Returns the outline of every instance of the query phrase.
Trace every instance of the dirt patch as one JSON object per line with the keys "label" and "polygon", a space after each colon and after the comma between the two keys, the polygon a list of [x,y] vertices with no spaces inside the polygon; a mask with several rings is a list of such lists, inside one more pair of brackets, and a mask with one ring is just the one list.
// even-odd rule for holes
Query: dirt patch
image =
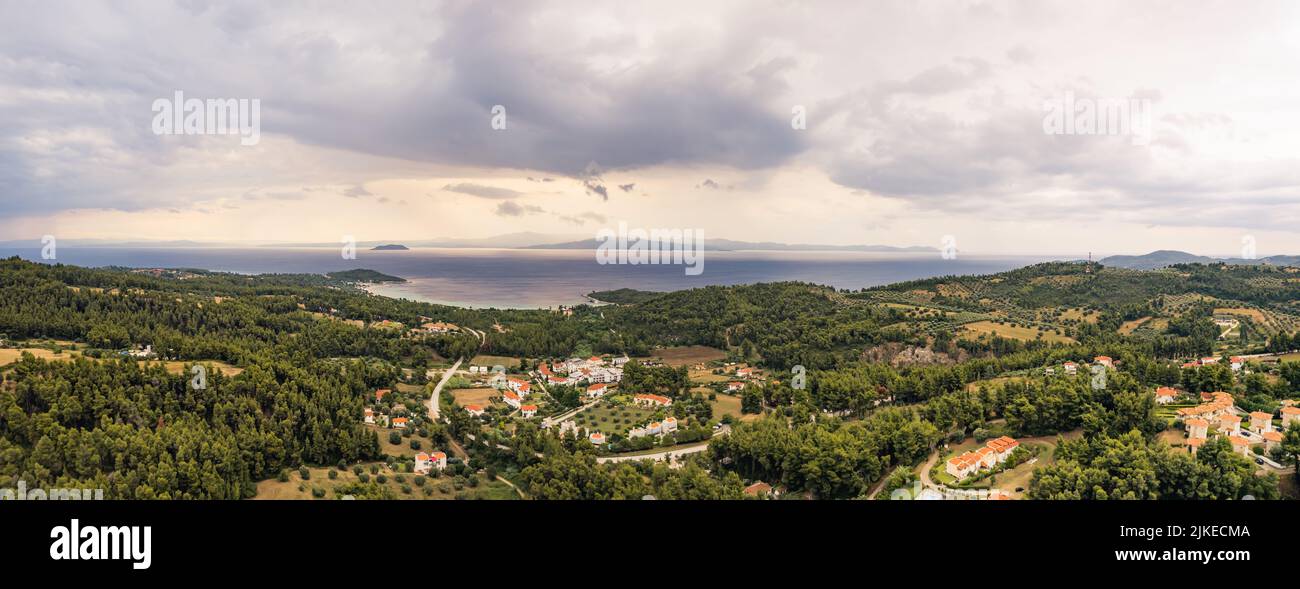
{"label": "dirt patch", "polygon": [[651,357],[659,360],[668,365],[675,367],[705,363],[725,359],[727,353],[716,348],[705,346],[682,346],[659,349],[652,352]]}
{"label": "dirt patch", "polygon": [[462,407],[469,404],[475,404],[485,406],[491,405],[490,398],[497,396],[501,396],[501,392],[493,388],[472,388],[468,389],[456,389],[451,391],[456,404]]}

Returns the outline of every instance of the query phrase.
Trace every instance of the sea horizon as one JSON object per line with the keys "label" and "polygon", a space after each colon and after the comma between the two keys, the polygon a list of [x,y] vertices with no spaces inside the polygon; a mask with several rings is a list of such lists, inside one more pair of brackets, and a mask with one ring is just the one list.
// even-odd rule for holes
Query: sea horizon
{"label": "sea horizon", "polygon": [[970,254],[946,260],[936,253],[812,251],[706,251],[701,276],[687,276],[682,265],[648,265],[598,264],[592,250],[509,248],[422,248],[394,251],[357,249],[355,259],[343,259],[338,248],[293,247],[187,248],[100,247],[58,247],[56,260],[43,260],[40,248],[17,248],[0,251],[6,257],[14,255],[37,262],[60,263],[86,267],[185,268],[244,274],[302,273],[319,274],[364,268],[403,278],[408,282],[368,285],[366,290],[377,295],[468,308],[531,309],[590,303],[589,292],[625,288],[665,292],[707,286],[792,281],[816,283],[840,289],[858,289],[939,276],[992,274],[1047,261],[1078,258],[1074,256]]}

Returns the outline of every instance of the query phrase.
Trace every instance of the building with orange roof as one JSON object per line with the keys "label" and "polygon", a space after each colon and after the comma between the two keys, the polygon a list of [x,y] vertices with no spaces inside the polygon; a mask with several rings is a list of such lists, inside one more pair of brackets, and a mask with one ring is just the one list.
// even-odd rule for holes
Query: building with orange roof
{"label": "building with orange roof", "polygon": [[1283,429],[1289,428],[1292,423],[1300,422],[1300,407],[1292,406],[1286,406],[1281,409],[1282,425]]}
{"label": "building with orange roof", "polygon": [[391,389],[377,389],[375,392],[375,401],[382,401],[383,397],[388,394],[391,393]]}
{"label": "building with orange roof", "polygon": [[747,495],[763,498],[770,496],[774,496],[772,487],[767,483],[759,481],[746,487],[743,492]]}
{"label": "building with orange roof", "polygon": [[589,437],[589,441],[594,445],[602,445],[605,441],[605,437],[602,433],[598,432],[592,432]]}
{"label": "building with orange roof", "polygon": [[508,391],[503,391],[503,398],[506,404],[516,409],[521,406],[521,397],[513,391],[506,390]]}
{"label": "building with orange roof", "polygon": [[391,424],[393,428],[400,429],[405,429],[407,426],[409,421],[408,418],[402,417],[396,417],[391,420]]}
{"label": "building with orange roof", "polygon": [[520,408],[521,413],[524,418],[530,418],[536,415],[538,409],[538,405],[522,405]]}
{"label": "building with orange roof", "polygon": [[1265,451],[1270,452],[1283,441],[1284,436],[1281,432],[1275,431],[1266,431],[1261,434],[1261,436],[1265,441]]}
{"label": "building with orange roof", "polygon": [[588,398],[598,398],[603,397],[608,390],[608,385],[604,383],[596,383],[588,386],[586,390],[586,394]]}
{"label": "building with orange roof", "polygon": [[1197,418],[1192,418],[1184,421],[1184,425],[1188,433],[1189,439],[1203,439],[1207,438],[1209,422],[1203,419]]}
{"label": "building with orange roof", "polygon": [[477,417],[484,415],[485,409],[483,406],[475,404],[468,404],[463,407],[470,415]]}
{"label": "building with orange roof", "polygon": [[960,480],[983,469],[990,469],[1006,461],[1020,444],[1018,440],[1005,436],[988,441],[986,445],[975,450],[962,453],[949,459],[945,466],[945,471],[956,479]]}
{"label": "building with orange roof", "polygon": [[1229,435],[1228,439],[1232,446],[1233,451],[1244,456],[1248,456],[1250,451],[1249,450],[1250,443],[1246,438],[1235,435]]}
{"label": "building with orange roof", "polygon": [[1273,430],[1272,414],[1260,411],[1250,412],[1250,427],[1253,432],[1261,434],[1265,432]]}
{"label": "building with orange roof", "polygon": [[1107,356],[1097,356],[1093,359],[1096,364],[1100,364],[1109,368],[1113,368],[1114,366],[1112,357]]}
{"label": "building with orange roof", "polygon": [[1162,386],[1157,388],[1155,392],[1155,399],[1158,404],[1168,404],[1174,402],[1177,398],[1179,394],[1177,390],[1170,387],[1166,387]]}
{"label": "building with orange roof", "polygon": [[446,453],[436,451],[427,454],[423,452],[416,454],[413,468],[413,472],[420,474],[427,474],[434,469],[443,470],[446,466]]}
{"label": "building with orange roof", "polygon": [[672,399],[664,396],[652,394],[637,394],[634,398],[634,402],[639,405],[654,406],[666,407],[672,404]]}
{"label": "building with orange roof", "polygon": [[1218,426],[1220,431],[1227,435],[1237,435],[1240,430],[1241,417],[1233,414],[1227,414],[1218,416]]}
{"label": "building with orange roof", "polygon": [[1194,455],[1196,454],[1198,449],[1206,443],[1206,438],[1189,438],[1185,444],[1190,448],[1190,452]]}

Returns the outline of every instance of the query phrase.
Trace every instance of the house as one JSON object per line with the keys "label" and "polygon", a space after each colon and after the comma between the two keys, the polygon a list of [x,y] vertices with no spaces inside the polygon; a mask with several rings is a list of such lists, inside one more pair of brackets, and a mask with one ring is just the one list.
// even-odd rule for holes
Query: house
{"label": "house", "polygon": [[127,352],[128,355],[134,358],[150,358],[154,356],[151,343],[142,347],[138,347]]}
{"label": "house", "polygon": [[1272,418],[1272,414],[1259,411],[1250,413],[1250,427],[1253,432],[1261,434],[1265,432],[1273,430]]}
{"label": "house", "polygon": [[663,433],[662,424],[659,422],[650,422],[646,427],[646,432],[650,435],[658,435]]}
{"label": "house", "polygon": [[1235,436],[1240,432],[1240,424],[1242,420],[1240,416],[1229,414],[1225,414],[1218,417],[1218,424],[1220,431],[1226,435]]}
{"label": "house", "polygon": [[1239,371],[1244,367],[1245,362],[1244,358],[1238,356],[1234,356],[1230,358],[1230,364],[1231,368],[1234,372]]}
{"label": "house", "polygon": [[391,389],[377,389],[375,393],[375,399],[377,402],[382,400],[385,395],[391,393]]}
{"label": "house", "polygon": [[1184,421],[1184,425],[1188,433],[1189,439],[1203,439],[1207,437],[1209,423],[1204,419],[1196,418],[1192,418]]}
{"label": "house", "polygon": [[1077,373],[1077,364],[1071,361],[1068,361],[1063,364],[1064,372],[1069,375],[1073,375]]}
{"label": "house", "polygon": [[547,383],[553,385],[566,385],[570,383],[569,379],[565,377],[552,374],[547,377]]}
{"label": "house", "polygon": [[1170,387],[1158,387],[1155,392],[1156,402],[1159,404],[1168,404],[1174,402],[1178,395],[1178,391]]}
{"label": "house", "polygon": [[507,379],[507,385],[510,390],[518,394],[527,394],[530,388],[530,384],[526,381],[521,379],[511,377]]}
{"label": "house", "polygon": [[594,445],[599,446],[605,442],[605,437],[602,433],[598,432],[593,432],[589,437],[589,441]]}
{"label": "house", "polygon": [[744,389],[746,383],[739,381],[732,381],[727,384],[727,391],[730,392],[740,391]]}
{"label": "house", "polygon": [[1055,371],[1054,367],[1049,366],[1044,368],[1044,374],[1050,376],[1050,375],[1054,375]]}
{"label": "house", "polygon": [[1003,436],[988,441],[986,447],[994,451],[996,455],[996,461],[999,463],[1008,459],[1013,450],[1021,445],[1018,441],[1008,436]]}
{"label": "house", "polygon": [[753,374],[753,369],[748,367],[744,368],[740,368],[736,370],[736,377],[746,379],[750,378]]}
{"label": "house", "polygon": [[442,322],[425,322],[420,327],[420,331],[430,334],[435,334],[446,333],[458,329],[456,325]]}
{"label": "house", "polygon": [[1020,445],[1019,441],[1007,436],[1003,436],[987,442],[985,446],[973,451],[969,451],[949,459],[945,467],[946,472],[959,480],[977,472],[982,469],[991,468],[1007,460]]}
{"label": "house", "polygon": [[525,418],[530,418],[536,415],[538,407],[535,405],[522,405],[520,408],[522,416]]}
{"label": "house", "polygon": [[521,407],[521,400],[520,396],[512,391],[503,391],[503,397],[506,404],[517,409]]}
{"label": "house", "polygon": [[374,424],[375,422],[374,411],[370,408],[364,408],[364,423],[369,424]]}
{"label": "house", "polygon": [[635,427],[630,429],[627,435],[628,439],[633,439],[649,435],[645,427]]}
{"label": "house", "polygon": [[664,419],[662,423],[663,432],[666,434],[677,430],[678,422],[676,418],[671,416]]}
{"label": "house", "polygon": [[1261,436],[1265,439],[1265,451],[1270,452],[1278,445],[1281,443],[1284,437],[1282,433],[1277,431],[1270,431],[1262,432]]}
{"label": "house", "polygon": [[1211,357],[1200,358],[1200,365],[1205,366],[1217,364],[1219,359]]}
{"label": "house", "polygon": [[1100,364],[1108,368],[1114,368],[1113,359],[1108,356],[1097,356],[1093,359],[1096,364]]}
{"label": "house", "polygon": [[630,358],[626,356],[613,358],[611,362],[615,367],[621,367],[630,361]]}
{"label": "house", "polygon": [[1235,402],[1231,394],[1219,391],[1210,393],[1201,393],[1203,403],[1194,407],[1178,408],[1177,413],[1180,418],[1199,417],[1213,420],[1224,414],[1232,414]]}
{"label": "house", "polygon": [[463,407],[471,416],[478,417],[482,416],[484,414],[485,410],[483,406],[474,404],[468,404]]}
{"label": "house", "polygon": [[745,495],[763,498],[775,497],[772,487],[768,484],[760,481],[746,487],[743,491]]}
{"label": "house", "polygon": [[446,466],[446,454],[442,452],[433,452],[428,454],[421,452],[416,455],[413,471],[420,474],[428,474],[434,469],[443,470]]}
{"label": "house", "polygon": [[639,405],[665,407],[672,404],[672,399],[664,396],[651,394],[639,394],[634,397],[634,402]]}
{"label": "house", "polygon": [[1186,443],[1189,448],[1191,453],[1194,455],[1197,453],[1198,449],[1206,443],[1206,438],[1189,438]]}
{"label": "house", "polygon": [[1282,423],[1283,430],[1289,428],[1292,423],[1300,422],[1300,407],[1292,406],[1288,406],[1281,409]]}
{"label": "house", "polygon": [[1249,441],[1243,437],[1235,435],[1230,435],[1228,438],[1232,446],[1233,451],[1244,456],[1248,456],[1250,451],[1249,448]]}
{"label": "house", "polygon": [[402,417],[396,417],[391,420],[391,424],[393,428],[400,429],[405,429],[407,426],[409,421],[408,418]]}
{"label": "house", "polygon": [[586,397],[595,399],[603,397],[607,391],[608,388],[606,384],[602,383],[596,383],[588,386],[586,390]]}
{"label": "house", "polygon": [[1199,363],[1196,361],[1191,361],[1182,364],[1180,368],[1186,369],[1199,367]]}

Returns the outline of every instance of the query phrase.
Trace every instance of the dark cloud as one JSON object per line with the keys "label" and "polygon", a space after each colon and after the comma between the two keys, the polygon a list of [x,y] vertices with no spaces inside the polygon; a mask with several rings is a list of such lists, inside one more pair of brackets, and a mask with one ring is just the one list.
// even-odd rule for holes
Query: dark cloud
{"label": "dark cloud", "polygon": [[443,190],[471,195],[488,199],[512,199],[523,195],[522,192],[504,188],[468,183],[461,183],[457,184],[444,186]]}
{"label": "dark cloud", "polygon": [[617,185],[621,190],[625,192],[631,192],[635,187],[635,183],[631,183],[627,184],[623,184]]}
{"label": "dark cloud", "polygon": [[347,189],[343,194],[348,197],[356,198],[373,195],[361,185],[357,185]]}
{"label": "dark cloud", "polygon": [[533,205],[521,205],[512,200],[499,203],[495,211],[496,215],[510,217],[517,217],[529,214],[541,213],[545,211],[540,207]]}

